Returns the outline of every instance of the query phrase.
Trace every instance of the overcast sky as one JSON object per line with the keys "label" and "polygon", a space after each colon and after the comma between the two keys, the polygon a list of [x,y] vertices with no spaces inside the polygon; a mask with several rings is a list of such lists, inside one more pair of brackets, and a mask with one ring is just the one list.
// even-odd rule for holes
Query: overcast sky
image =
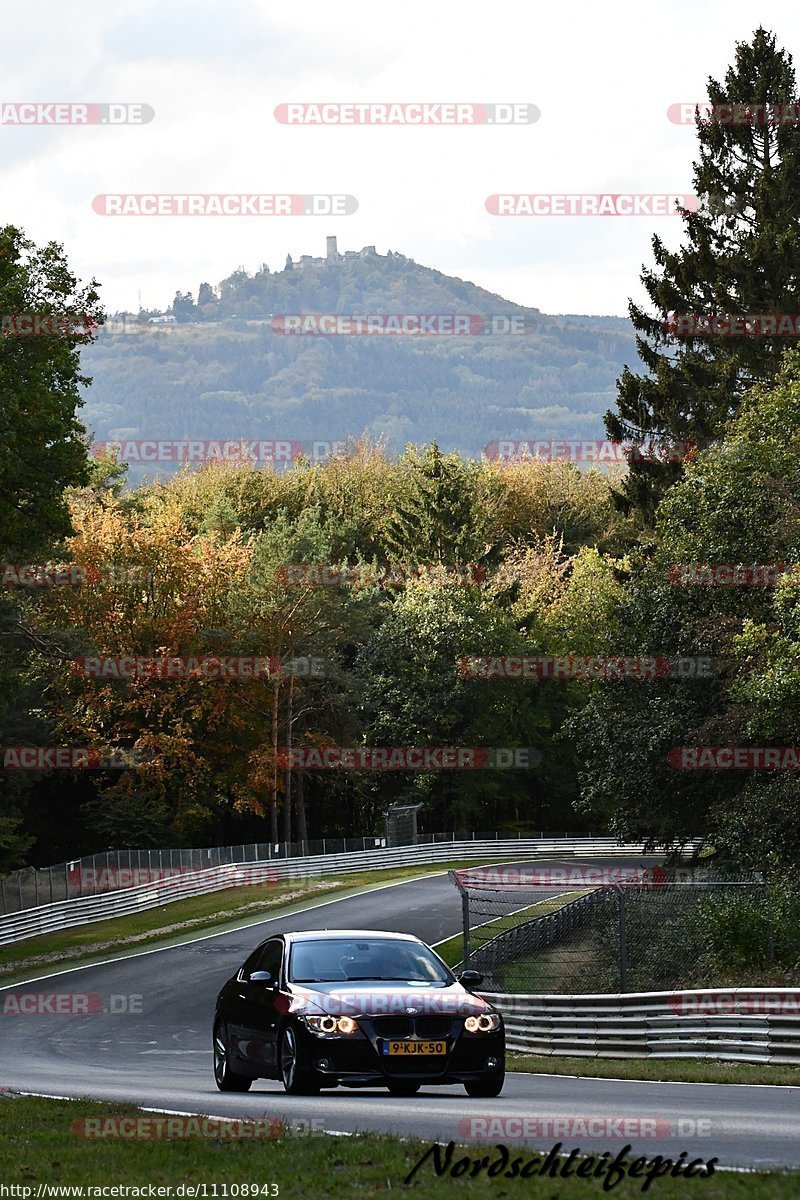
{"label": "overcast sky", "polygon": [[[80,6],[39,0],[34,8],[4,4],[0,48],[2,101],[138,102],[152,106],[156,117],[145,126],[0,127],[0,223],[20,224],[35,241],[59,240],[80,277],[99,279],[106,308],[167,307],[177,288],[195,293],[200,280],[216,283],[236,267],[282,269],[287,253],[323,255],[326,234],[337,234],[340,251],[374,243],[381,254],[390,249],[546,312],[627,314],[628,297],[641,298],[640,269],[650,262],[650,237],[655,230],[676,244],[682,223],[674,217],[494,217],[484,206],[490,193],[690,193],[695,131],[667,120],[669,104],[704,99],[708,75],[721,78],[733,58],[735,42],[750,38],[759,20],[756,7],[741,0],[649,3],[587,0],[556,4],[507,3],[493,8],[483,0],[406,0],[400,5],[352,0],[279,4],[265,0],[122,0]],[[276,105],[295,101],[384,101],[528,102],[542,111],[537,123],[507,127],[299,127],[279,124],[273,114]],[[358,198],[358,212],[346,217],[103,217],[91,208],[97,193],[346,193]],[[800,8],[786,1],[771,5],[765,22],[788,52],[800,51]]]}

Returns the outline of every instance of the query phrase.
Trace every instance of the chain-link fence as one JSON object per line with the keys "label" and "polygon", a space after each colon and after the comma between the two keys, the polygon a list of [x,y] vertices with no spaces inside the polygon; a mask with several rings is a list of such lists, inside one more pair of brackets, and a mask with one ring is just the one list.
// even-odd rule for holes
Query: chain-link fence
{"label": "chain-link fence", "polygon": [[280,844],[256,843],[210,848],[174,848],[111,850],[52,866],[17,871],[0,878],[0,915],[6,915],[42,905],[88,895],[98,894],[157,881],[170,876],[236,863],[259,862],[315,855],[354,853],[407,844],[436,844],[470,838],[477,841],[528,837],[554,839],[593,836],[566,832],[529,833],[475,832],[469,835],[449,833],[417,834],[413,820],[401,833],[388,827],[384,836],[332,837]]}
{"label": "chain-link fence", "polygon": [[744,948],[751,958],[767,963],[775,959],[774,933],[763,912],[767,886],[757,874],[733,880],[690,868],[576,866],[559,868],[509,867],[472,868],[449,873],[462,895],[463,951],[461,966],[484,972],[484,990],[520,994],[574,994],[604,992],[639,992],[703,985],[727,922],[739,920],[751,944]]}

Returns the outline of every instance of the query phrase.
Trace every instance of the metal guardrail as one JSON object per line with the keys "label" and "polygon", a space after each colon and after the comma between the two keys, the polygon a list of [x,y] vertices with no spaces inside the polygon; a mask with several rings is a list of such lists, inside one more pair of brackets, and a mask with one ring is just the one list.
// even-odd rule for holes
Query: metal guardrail
{"label": "metal guardrail", "polygon": [[236,863],[172,876],[158,881],[103,894],[60,901],[32,908],[0,918],[0,946],[79,925],[145,910],[182,898],[260,882],[325,875],[339,875],[363,871],[468,859],[496,861],[500,859],[522,859],[533,856],[572,855],[576,857],[625,857],[644,854],[643,843],[622,845],[610,838],[522,839],[447,842],[331,855],[304,856],[258,863]]}
{"label": "metal guardrail", "polygon": [[543,1056],[622,1058],[695,1058],[723,1061],[800,1065],[800,989],[758,988],[737,988],[643,993],[567,995],[515,995],[481,991],[481,995],[498,1008],[505,1018],[507,1049]]}
{"label": "metal guardrail", "polygon": [[269,864],[237,864],[171,877],[158,882],[103,895],[84,897],[42,906],[0,919],[0,945],[6,945],[22,940],[110,918],[134,914],[180,899],[235,887],[275,881],[278,875]]}
{"label": "metal guardrail", "polygon": [[[170,848],[110,850],[88,855],[55,865],[37,868],[30,867],[0,877],[0,916],[51,903],[155,882],[172,875],[238,863],[273,861],[328,854],[351,854],[398,845],[382,836],[352,836],[348,837],[329,837],[308,841],[273,844],[262,842],[200,848]],[[591,834],[531,830],[517,835],[517,840],[571,839],[596,836]],[[424,845],[456,842],[456,834],[452,832],[421,834],[400,845]],[[511,840],[514,835],[493,831],[472,831],[471,841]]]}

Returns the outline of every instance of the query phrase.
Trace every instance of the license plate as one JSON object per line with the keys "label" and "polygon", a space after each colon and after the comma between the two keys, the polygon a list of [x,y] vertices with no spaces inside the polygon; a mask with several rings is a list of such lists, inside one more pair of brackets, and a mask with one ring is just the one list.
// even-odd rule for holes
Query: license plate
{"label": "license plate", "polygon": [[446,1055],[447,1051],[446,1041],[441,1040],[437,1041],[388,1041],[383,1043],[381,1052],[385,1055],[395,1056],[416,1055]]}

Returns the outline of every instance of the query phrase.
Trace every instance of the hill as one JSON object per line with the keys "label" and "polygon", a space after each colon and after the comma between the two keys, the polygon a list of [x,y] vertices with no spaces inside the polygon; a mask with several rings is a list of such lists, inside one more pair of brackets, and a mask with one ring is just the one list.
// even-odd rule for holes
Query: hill
{"label": "hill", "polygon": [[[603,438],[602,413],[614,404],[616,379],[624,362],[636,361],[632,327],[625,317],[550,316],[508,301],[469,282],[443,274],[396,253],[376,254],[373,247],[341,255],[330,238],[327,258],[305,258],[274,273],[265,265],[253,275],[239,268],[215,288],[201,283],[197,295],[178,291],[173,306],[175,325],[148,325],[149,314],[117,314],[82,355],[83,367],[94,380],[85,397],[84,421],[98,441],[126,439],[243,439],[330,444],[364,432],[387,441],[389,452],[399,452],[407,442],[439,441],[442,448],[475,458],[494,439]],[[470,314],[469,332],[458,336],[418,334],[286,334],[287,315]],[[521,332],[483,332],[512,326]]]}

